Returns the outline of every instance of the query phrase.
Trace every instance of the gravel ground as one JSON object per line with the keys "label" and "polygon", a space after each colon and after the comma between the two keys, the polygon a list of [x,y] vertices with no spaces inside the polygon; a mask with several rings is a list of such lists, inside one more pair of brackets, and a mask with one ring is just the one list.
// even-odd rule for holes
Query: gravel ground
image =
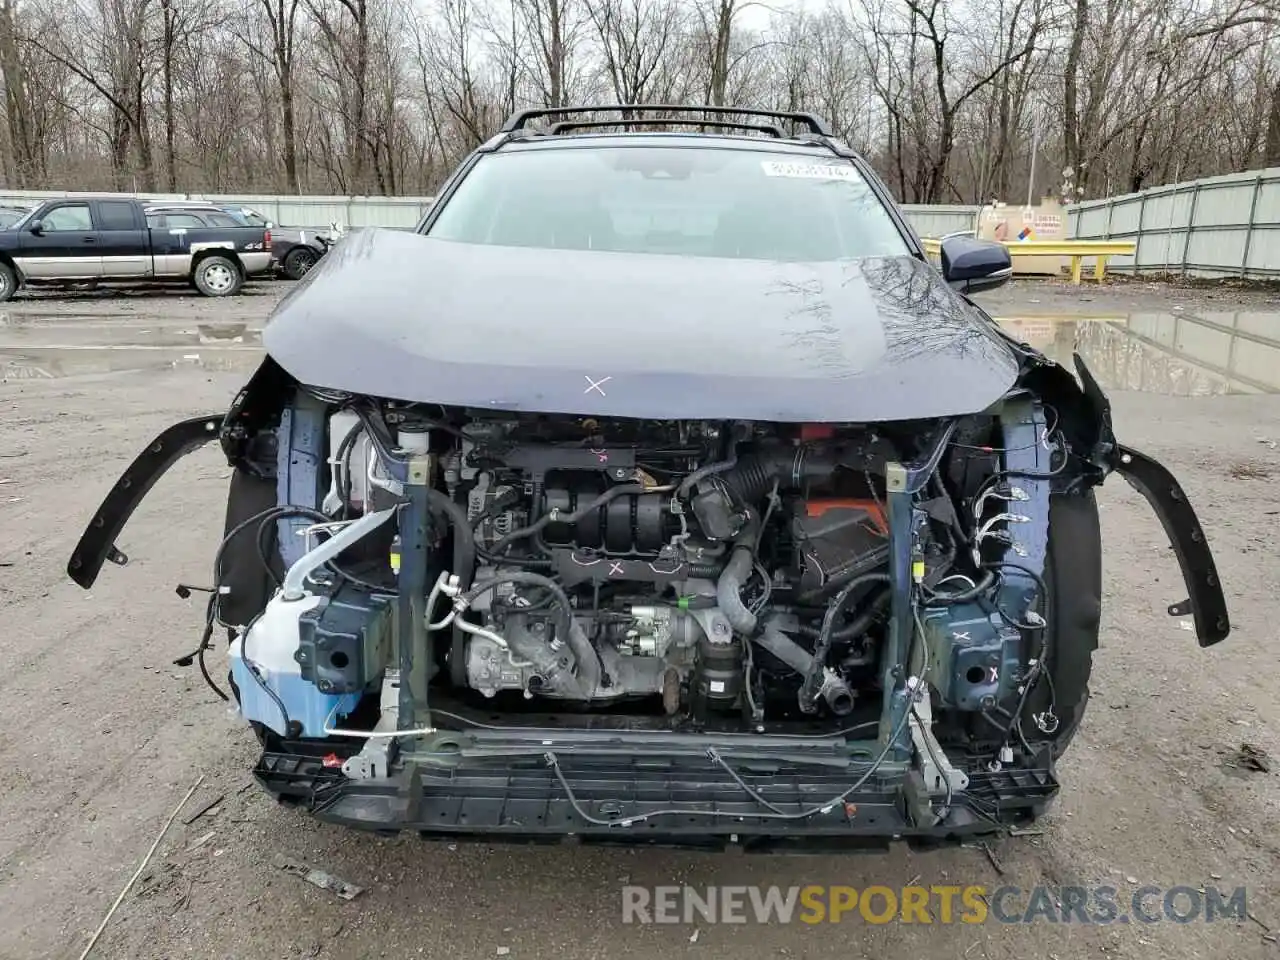
{"label": "gravel ground", "polygon": [[[92,955],[118,958],[614,957],[1069,958],[1280,958],[1280,852],[1280,777],[1231,766],[1243,742],[1280,757],[1275,641],[1280,577],[1275,541],[1280,453],[1269,440],[1280,434],[1280,397],[1113,394],[1117,434],[1170,465],[1185,486],[1209,534],[1230,600],[1232,637],[1207,652],[1163,608],[1186,594],[1161,528],[1142,500],[1117,477],[1102,489],[1106,580],[1102,647],[1094,662],[1094,703],[1059,772],[1065,787],[1039,835],[1007,839],[983,849],[795,857],[425,843],[411,836],[389,839],[330,828],[274,803],[250,783],[254,738],[191,671],[169,665],[197,641],[202,611],[172,593],[176,581],[203,582],[220,529],[228,469],[211,446],[179,463],[144,502],[120,540],[130,565],[107,570],[88,594],[67,580],[64,565],[84,525],[119,473],[156,432],[179,418],[223,409],[257,359],[254,332],[285,284],[257,284],[244,297],[215,302],[171,293],[19,299],[0,312],[0,609],[0,722],[7,731],[0,752],[0,958],[76,958],[170,813],[198,774],[205,778],[188,812],[222,796],[218,809],[188,825],[178,819]],[[901,885],[912,884],[1116,885],[1124,899],[1138,885],[1246,887],[1251,920],[1185,924],[871,925],[622,925],[620,887],[628,884]],[[1190,309],[1277,309],[1274,291],[1173,290],[1130,283],[1073,290],[1065,285],[1019,282],[986,298],[996,312],[1148,311],[1173,302]],[[362,896],[345,902],[273,866],[277,854],[300,859],[366,888]]]}

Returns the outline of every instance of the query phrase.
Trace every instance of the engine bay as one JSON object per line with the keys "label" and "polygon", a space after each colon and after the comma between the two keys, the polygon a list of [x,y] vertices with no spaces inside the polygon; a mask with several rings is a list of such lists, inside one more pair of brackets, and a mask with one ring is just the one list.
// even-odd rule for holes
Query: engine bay
{"label": "engine bay", "polygon": [[[216,437],[233,469],[210,587],[179,584],[180,597],[209,592],[201,644],[175,664],[198,665],[209,687],[247,720],[264,747],[254,774],[269,791],[339,823],[377,829],[607,837],[615,828],[644,824],[684,843],[732,839],[746,825],[753,843],[981,833],[1036,818],[1058,789],[1053,767],[1083,718],[1102,605],[1101,535],[1093,488],[1115,470],[1152,504],[1173,546],[1190,596],[1167,607],[1171,616],[1190,616],[1201,647],[1218,643],[1231,629],[1213,559],[1186,495],[1159,462],[1114,440],[1107,401],[1081,364],[1079,387],[1064,370],[1029,357],[1021,382],[981,413],[871,423],[674,420],[522,413],[402,401],[305,387],[268,358],[224,414],[187,419],[163,431],[131,464],[103,501],[68,561],[68,575],[88,590],[105,564],[130,562],[115,542],[132,512],[174,461]],[[207,657],[222,646],[226,668]]]}
{"label": "engine bay", "polygon": [[300,392],[263,444],[275,501],[229,530],[220,565],[268,572],[264,593],[218,581],[210,620],[231,628],[230,673],[242,714],[262,730],[285,740],[366,738],[366,746],[343,772],[373,775],[393,762],[395,739],[475,716],[597,730],[602,723],[645,729],[761,734],[862,732],[900,753],[919,752],[935,768],[934,789],[959,788],[965,776],[945,758],[955,747],[996,767],[1047,743],[1059,725],[1051,696],[1033,716],[1024,709],[1045,672],[1044,574],[1050,490],[1079,480],[1050,409],[1027,397],[990,416],[885,424],[767,424],[747,422],[653,421],[502,413]]}

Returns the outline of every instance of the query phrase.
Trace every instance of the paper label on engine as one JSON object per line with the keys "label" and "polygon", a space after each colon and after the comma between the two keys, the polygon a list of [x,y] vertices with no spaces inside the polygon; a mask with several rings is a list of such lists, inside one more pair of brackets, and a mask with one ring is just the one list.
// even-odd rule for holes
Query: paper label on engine
{"label": "paper label on engine", "polygon": [[765,176],[829,180],[857,180],[857,174],[852,166],[842,165],[776,161],[761,161]]}

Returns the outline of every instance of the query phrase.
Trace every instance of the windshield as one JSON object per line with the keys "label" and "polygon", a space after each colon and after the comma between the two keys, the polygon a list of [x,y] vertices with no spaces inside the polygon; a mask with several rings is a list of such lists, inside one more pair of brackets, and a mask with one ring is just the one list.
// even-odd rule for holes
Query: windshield
{"label": "windshield", "polygon": [[789,261],[824,261],[909,254],[907,243],[863,176],[848,160],[731,149],[629,146],[526,151],[483,156],[460,184],[427,232],[432,237],[464,243]]}

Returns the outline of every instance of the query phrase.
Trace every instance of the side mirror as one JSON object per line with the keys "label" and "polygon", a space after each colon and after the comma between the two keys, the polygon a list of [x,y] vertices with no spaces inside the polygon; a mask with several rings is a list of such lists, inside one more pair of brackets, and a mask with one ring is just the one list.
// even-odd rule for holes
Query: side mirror
{"label": "side mirror", "polygon": [[41,219],[34,219],[29,225],[29,231],[35,235],[40,235],[43,231],[43,223]]}
{"label": "side mirror", "polygon": [[943,278],[953,287],[963,292],[973,292],[998,287],[1011,279],[1013,272],[1011,258],[1008,250],[1003,243],[975,239],[964,236],[953,236],[943,240],[940,245],[940,255]]}

